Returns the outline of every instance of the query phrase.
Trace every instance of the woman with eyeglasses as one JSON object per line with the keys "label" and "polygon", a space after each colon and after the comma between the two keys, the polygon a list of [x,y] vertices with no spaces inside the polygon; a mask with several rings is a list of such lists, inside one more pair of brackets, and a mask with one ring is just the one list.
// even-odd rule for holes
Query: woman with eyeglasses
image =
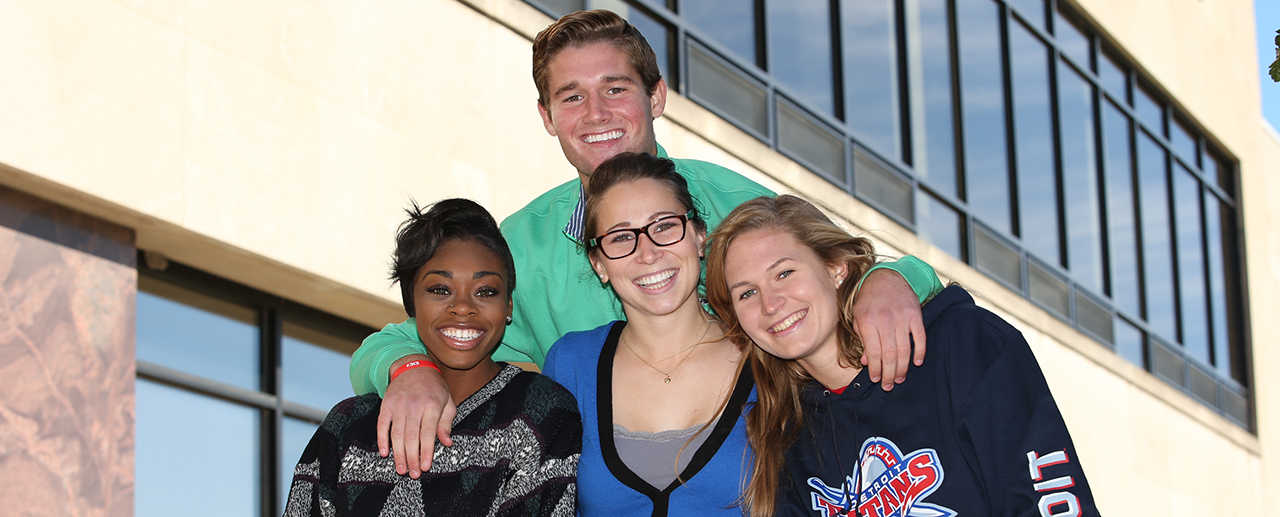
{"label": "woman with eyeglasses", "polygon": [[671,161],[644,154],[624,153],[605,162],[594,172],[586,192],[584,231],[587,258],[600,282],[613,288],[626,318],[590,330],[567,333],[551,347],[542,371],[575,394],[583,420],[583,446],[578,479],[578,508],[581,515],[742,515],[739,500],[749,462],[742,406],[755,399],[751,372],[745,368],[745,349],[726,340],[717,320],[707,312],[699,295],[702,252],[707,226],[687,186]]}

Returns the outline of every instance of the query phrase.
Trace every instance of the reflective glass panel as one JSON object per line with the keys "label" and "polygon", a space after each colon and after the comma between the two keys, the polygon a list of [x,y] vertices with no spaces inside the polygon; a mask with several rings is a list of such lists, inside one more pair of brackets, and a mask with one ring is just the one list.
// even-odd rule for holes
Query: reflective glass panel
{"label": "reflective glass panel", "polygon": [[1115,307],[1135,317],[1140,317],[1140,281],[1133,183],[1133,167],[1130,148],[1131,130],[1129,119],[1120,109],[1108,102],[1104,103],[1103,118],[1104,169],[1106,181],[1107,217],[1111,278],[1110,293]]}
{"label": "reflective glass panel", "polygon": [[294,469],[301,457],[302,452],[310,441],[318,426],[314,423],[290,417],[282,418],[280,458],[279,462],[280,470],[279,474],[280,498],[279,510],[282,514],[287,501]]}
{"label": "reflective glass panel", "polygon": [[756,53],[756,37],[755,2],[742,0],[731,2],[725,2],[721,0],[681,0],[679,4],[680,14],[692,24],[696,29],[727,49],[741,59],[749,63],[758,64]]}
{"label": "reflective glass panel", "polygon": [[307,405],[325,412],[337,402],[353,395],[348,378],[350,355],[333,350],[337,348],[354,348],[358,343],[345,342],[340,339],[294,323],[286,321],[283,326],[281,369],[282,375],[281,394],[286,400]]}
{"label": "reflective glass panel", "polygon": [[200,395],[139,378],[136,383],[135,516],[169,516],[178,513],[187,516],[255,515],[260,514],[261,462],[260,412],[256,409]]}
{"label": "reflective glass panel", "polygon": [[1126,72],[1116,60],[1113,60],[1107,52],[1100,52],[1098,62],[1098,73],[1101,84],[1105,91],[1111,94],[1119,103],[1126,104],[1128,103]]}
{"label": "reflective glass panel", "polygon": [[918,0],[916,16],[909,19],[910,27],[906,30],[912,46],[912,76],[921,79],[911,81],[913,113],[913,127],[918,128],[914,134],[916,153],[914,165],[917,175],[947,194],[959,197],[954,148],[950,48],[948,32],[947,4],[946,0]]}
{"label": "reflective glass panel", "polygon": [[767,40],[769,54],[768,67],[774,77],[803,101],[820,111],[834,116],[833,78],[829,2],[822,0],[794,0],[787,2],[767,2]]}
{"label": "reflective glass panel", "polygon": [[962,104],[965,158],[965,173],[969,205],[974,214],[989,225],[1005,233],[1012,233],[1009,178],[1005,140],[1006,136],[999,26],[997,5],[989,0],[959,0],[956,4],[958,26],[963,100]]}
{"label": "reflective glass panel", "polygon": [[840,4],[843,27],[843,47],[846,119],[861,141],[884,155],[904,160],[900,143],[901,128],[899,120],[897,53],[894,0],[861,0]]}
{"label": "reflective glass panel", "polygon": [[1096,291],[1103,291],[1102,223],[1096,162],[1093,86],[1068,65],[1059,63],[1059,113],[1061,128],[1060,138],[1062,157],[1062,173],[1067,226],[1068,269],[1075,280],[1087,288]]}
{"label": "reflective glass panel", "polygon": [[1143,123],[1152,133],[1163,136],[1164,129],[1163,122],[1162,105],[1156,101],[1151,93],[1149,93],[1145,87],[1139,86],[1134,89],[1134,108],[1139,121]]}
{"label": "reflective glass panel", "polygon": [[260,387],[259,359],[260,347],[256,312],[250,308],[230,303],[145,276],[139,276],[139,290],[137,298],[136,358],[222,382],[256,390]]}
{"label": "reflective glass panel", "polygon": [[1008,0],[1007,3],[1013,7],[1027,22],[1041,31],[1045,31],[1045,0]]}
{"label": "reflective glass panel", "polygon": [[637,28],[648,42],[655,53],[659,68],[663,77],[667,79],[668,87],[673,89],[678,86],[673,80],[674,74],[669,65],[673,44],[671,33],[667,26],[640,9],[632,8],[620,0],[596,0],[599,5],[595,7],[609,9],[617,13]]}
{"label": "reflective glass panel", "polygon": [[1210,350],[1204,267],[1200,201],[1200,184],[1193,174],[1181,165],[1175,165],[1174,170],[1174,200],[1179,284],[1181,307],[1181,323],[1184,348],[1189,355],[1205,364],[1210,364]]}
{"label": "reflective glass panel", "polygon": [[1241,339],[1239,296],[1234,238],[1235,226],[1231,208],[1206,191],[1204,198],[1206,221],[1207,256],[1209,276],[1211,317],[1213,332],[1214,367],[1221,373],[1243,383],[1245,364]]}
{"label": "reflective glass panel", "polygon": [[1059,12],[1056,16],[1054,28],[1055,36],[1059,49],[1084,70],[1092,70],[1092,64],[1090,58],[1090,44],[1087,34],[1068,17]]}
{"label": "reflective glass panel", "polygon": [[1222,158],[1215,153],[1211,151],[1205,155],[1204,163],[1205,171],[1205,177],[1211,181],[1216,181],[1217,185],[1229,196],[1233,196],[1235,193],[1234,178],[1232,174],[1232,168],[1224,162]]}
{"label": "reflective glass panel", "polygon": [[956,211],[922,190],[917,189],[917,200],[918,212],[917,227],[919,235],[929,242],[957,258],[964,259],[963,250],[963,242],[962,220]]}
{"label": "reflective glass panel", "polygon": [[1143,355],[1144,343],[1144,337],[1141,331],[1124,320],[1117,318],[1115,321],[1115,352],[1130,362],[1141,367],[1145,367]]}
{"label": "reflective glass panel", "polygon": [[1175,298],[1171,233],[1172,224],[1169,217],[1168,188],[1166,177],[1167,158],[1163,149],[1144,133],[1140,132],[1138,138],[1138,172],[1143,242],[1147,316],[1148,325],[1155,332],[1169,340],[1175,339],[1177,326],[1174,304]]}
{"label": "reflective glass panel", "polygon": [[1196,142],[1192,132],[1188,129],[1186,125],[1176,117],[1171,120],[1170,129],[1170,143],[1172,150],[1182,158],[1184,162],[1194,168],[1199,166],[1199,162]]}
{"label": "reflective glass panel", "polygon": [[1010,60],[1014,109],[1014,128],[1019,200],[1019,212],[1023,245],[1030,252],[1050,263],[1061,264],[1057,176],[1055,170],[1052,117],[1049,82],[1050,53],[1047,47],[1019,23],[1010,23]]}
{"label": "reflective glass panel", "polygon": [[534,0],[538,3],[543,5],[557,17],[562,16],[571,12],[584,9],[585,7],[585,0]]}

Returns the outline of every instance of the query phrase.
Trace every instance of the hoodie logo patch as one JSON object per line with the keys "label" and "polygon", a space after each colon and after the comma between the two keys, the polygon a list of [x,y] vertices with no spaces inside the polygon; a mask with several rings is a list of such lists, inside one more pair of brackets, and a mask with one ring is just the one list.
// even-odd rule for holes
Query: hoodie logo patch
{"label": "hoodie logo patch", "polygon": [[831,487],[815,476],[808,479],[811,495],[812,509],[827,517],[845,516],[854,517],[955,517],[957,512],[942,506],[922,501],[940,487],[944,478],[944,471],[935,449],[919,449],[904,456],[895,443],[884,437],[870,437],[861,445],[858,464],[851,474],[846,476],[838,487]]}

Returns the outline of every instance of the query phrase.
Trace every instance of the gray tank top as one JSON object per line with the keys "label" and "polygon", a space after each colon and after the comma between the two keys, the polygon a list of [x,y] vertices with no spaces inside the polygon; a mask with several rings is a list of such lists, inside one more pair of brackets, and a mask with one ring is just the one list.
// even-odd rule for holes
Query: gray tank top
{"label": "gray tank top", "polygon": [[[615,447],[619,457],[629,469],[650,485],[660,490],[669,486],[686,467],[694,454],[707,438],[713,426],[708,426],[699,434],[700,425],[685,429],[672,430],[653,433],[629,430],[615,424],[613,430]],[[681,452],[680,447],[684,447],[677,464],[676,455]]]}

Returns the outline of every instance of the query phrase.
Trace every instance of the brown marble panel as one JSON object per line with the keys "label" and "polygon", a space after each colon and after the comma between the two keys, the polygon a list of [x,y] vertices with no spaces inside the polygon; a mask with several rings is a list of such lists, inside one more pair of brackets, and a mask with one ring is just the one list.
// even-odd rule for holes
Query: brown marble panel
{"label": "brown marble panel", "polygon": [[0,186],[0,507],[5,515],[125,516],[133,513],[134,439],[135,317],[137,275],[134,263],[136,255],[131,231]]}

